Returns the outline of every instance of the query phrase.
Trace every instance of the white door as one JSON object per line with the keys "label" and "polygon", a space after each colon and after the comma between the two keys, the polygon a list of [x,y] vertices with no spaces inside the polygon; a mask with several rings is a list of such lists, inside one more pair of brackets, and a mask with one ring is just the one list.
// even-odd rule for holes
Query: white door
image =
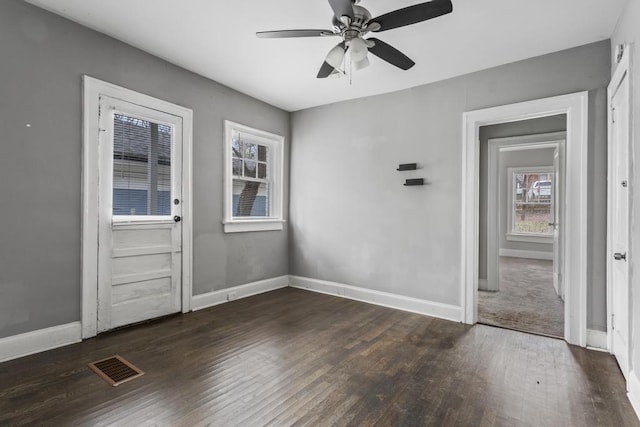
{"label": "white door", "polygon": [[629,367],[629,274],[628,252],[629,244],[629,129],[630,124],[629,81],[628,73],[625,69],[622,74],[616,73],[609,87],[610,110],[609,123],[609,156],[608,187],[609,193],[608,216],[609,220],[608,239],[608,277],[611,302],[610,307],[610,336],[611,351],[615,356],[626,378]]}
{"label": "white door", "polygon": [[564,301],[564,287],[562,281],[562,242],[560,229],[563,225],[562,210],[562,202],[564,195],[564,182],[563,178],[564,162],[564,143],[560,143],[554,150],[554,162],[553,197],[552,201],[553,205],[553,222],[551,223],[553,228],[553,282],[554,288],[558,296]]}
{"label": "white door", "polygon": [[98,269],[98,332],[181,311],[181,270],[182,266],[181,247],[182,225],[181,167],[182,163],[182,119],[174,115],[102,95],[100,99],[100,139]]}

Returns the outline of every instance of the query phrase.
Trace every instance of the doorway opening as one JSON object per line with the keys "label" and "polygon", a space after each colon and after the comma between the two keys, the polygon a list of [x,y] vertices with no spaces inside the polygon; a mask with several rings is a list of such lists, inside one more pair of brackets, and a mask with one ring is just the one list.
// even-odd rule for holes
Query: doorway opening
{"label": "doorway opening", "polygon": [[90,338],[100,332],[177,312],[188,312],[191,307],[192,238],[191,175],[192,110],[89,77],[84,76],[83,141],[83,216],[82,239],[82,338]]}
{"label": "doorway opening", "polygon": [[566,136],[566,115],[561,115],[484,126],[480,128],[480,171],[478,301],[478,322],[490,325],[560,338],[564,338],[564,290],[561,271],[561,229],[563,222],[564,149]]}
{"label": "doorway opening", "polygon": [[587,288],[589,264],[587,254],[588,170],[588,133],[589,99],[588,91],[471,111],[463,113],[462,164],[461,271],[460,289],[461,293],[462,322],[474,325],[478,319],[479,250],[480,156],[480,127],[559,115],[566,115],[566,128],[563,215],[572,221],[564,221],[564,227],[560,226],[561,240],[560,254],[563,291],[565,296],[564,337],[568,343],[585,347],[587,343]]}

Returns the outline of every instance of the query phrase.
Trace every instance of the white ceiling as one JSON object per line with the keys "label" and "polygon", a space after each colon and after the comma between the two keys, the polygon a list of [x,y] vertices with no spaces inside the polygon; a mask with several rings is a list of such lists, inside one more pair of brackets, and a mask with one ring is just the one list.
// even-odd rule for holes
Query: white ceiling
{"label": "white ceiling", "polygon": [[[292,111],[329,103],[399,90],[609,38],[613,31],[626,0],[453,0],[454,10],[452,14],[410,26],[379,33],[375,36],[402,51],[418,64],[408,71],[402,71],[371,55],[371,67],[354,73],[351,85],[348,78],[315,79],[326,54],[337,42],[337,38],[257,39],[255,31],[302,28],[331,28],[331,8],[326,0],[110,0],[25,0],[34,4],[116,38],[187,69],[286,110]],[[420,0],[362,0],[361,4],[375,16],[420,2]]]}

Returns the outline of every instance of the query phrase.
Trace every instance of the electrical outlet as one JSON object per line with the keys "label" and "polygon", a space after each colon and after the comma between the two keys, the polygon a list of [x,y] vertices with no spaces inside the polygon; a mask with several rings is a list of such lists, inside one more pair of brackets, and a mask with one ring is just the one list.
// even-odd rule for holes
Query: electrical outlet
{"label": "electrical outlet", "polygon": [[237,293],[235,292],[231,292],[227,294],[227,300],[230,301],[235,300],[237,297]]}

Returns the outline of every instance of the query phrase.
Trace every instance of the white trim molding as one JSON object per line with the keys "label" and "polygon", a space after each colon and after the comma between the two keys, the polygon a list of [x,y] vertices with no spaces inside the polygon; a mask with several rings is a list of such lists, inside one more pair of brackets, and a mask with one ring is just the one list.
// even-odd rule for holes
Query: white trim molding
{"label": "white trim molding", "polygon": [[100,126],[99,122],[101,97],[108,97],[150,107],[182,118],[182,247],[182,272],[181,311],[185,313],[191,310],[193,257],[192,230],[192,172],[193,110],[84,75],[83,86],[82,204],[82,244],[81,255],[82,305],[81,310],[82,338],[89,338],[97,335],[98,321],[98,280],[99,186],[99,150]]}
{"label": "white trim molding", "polygon": [[588,329],[587,332],[587,344],[586,344],[588,348],[603,351],[608,352],[607,339],[607,332],[598,330]]}
{"label": "white trim molding", "polygon": [[244,298],[283,288],[289,287],[289,276],[287,275],[259,281],[198,295],[193,296],[192,303],[192,307],[194,311],[203,309],[231,301],[237,299]]}
{"label": "white trim molding", "polygon": [[542,260],[553,260],[553,252],[522,250],[499,248],[499,256],[511,257],[518,258],[535,259]]}
{"label": "white trim molding", "polygon": [[0,339],[0,362],[6,361],[53,349],[71,344],[77,343],[81,341],[81,322],[74,322],[66,324],[33,331]]}
{"label": "white trim molding", "polygon": [[481,126],[566,114],[567,121],[566,157],[565,178],[564,217],[573,219],[565,224],[561,238],[563,242],[562,269],[566,285],[565,298],[565,338],[567,342],[584,347],[586,343],[587,293],[586,289],[588,265],[587,259],[588,139],[588,91],[466,112],[462,116],[462,157],[461,226],[461,268],[460,297],[463,313],[463,322],[474,325],[477,321],[478,264],[479,252],[479,132]]}
{"label": "white trim molding", "polygon": [[461,322],[461,307],[435,302],[379,291],[333,282],[297,276],[289,275],[289,286],[296,288],[337,296],[358,301],[429,316],[457,322]]}
{"label": "white trim molding", "polygon": [[631,370],[628,376],[627,383],[627,396],[638,417],[640,418],[640,381],[635,370]]}

